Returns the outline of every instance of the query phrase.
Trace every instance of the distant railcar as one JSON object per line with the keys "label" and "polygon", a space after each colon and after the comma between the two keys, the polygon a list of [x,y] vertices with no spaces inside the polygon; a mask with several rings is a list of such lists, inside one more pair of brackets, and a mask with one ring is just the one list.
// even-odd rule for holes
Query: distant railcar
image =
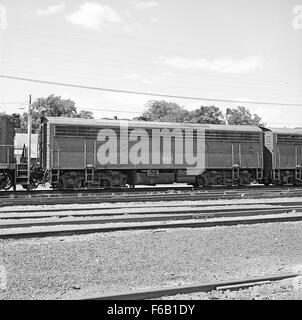
{"label": "distant railcar", "polygon": [[203,175],[197,178],[201,182],[197,184],[210,185],[228,184],[233,185],[239,184],[244,185],[253,182],[261,182],[263,178],[264,165],[263,160],[263,132],[261,128],[250,126],[237,126],[215,125],[208,125],[206,131],[206,170]]}
{"label": "distant railcar", "polygon": [[266,182],[274,184],[301,184],[302,180],[302,129],[274,128],[266,129],[264,134],[265,138],[265,154]]}
{"label": "distant railcar", "polygon": [[14,155],[14,149],[15,127],[19,126],[18,118],[13,116],[5,115],[1,115],[0,118],[0,189],[8,189],[12,186],[15,185],[15,181],[16,163]]}
{"label": "distant railcar", "polygon": [[[188,183],[196,186],[207,185],[221,185],[248,184],[254,181],[261,182],[263,178],[264,165],[263,160],[263,132],[259,127],[214,125],[206,125],[179,123],[160,123],[129,121],[91,120],[63,118],[43,118],[39,140],[40,160],[41,169],[48,172],[51,184],[55,188],[102,187],[106,188],[140,185],[150,185],[179,183]],[[131,152],[137,152],[134,160]]]}

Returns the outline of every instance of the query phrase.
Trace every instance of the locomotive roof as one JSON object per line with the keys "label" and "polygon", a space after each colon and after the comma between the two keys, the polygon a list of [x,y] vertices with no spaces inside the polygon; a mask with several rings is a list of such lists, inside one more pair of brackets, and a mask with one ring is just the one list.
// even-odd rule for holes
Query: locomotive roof
{"label": "locomotive roof", "polygon": [[[250,132],[262,132],[261,128],[254,126],[232,125],[206,124],[182,123],[151,122],[139,121],[128,121],[128,125],[132,127],[147,128],[167,128],[171,129],[178,128],[203,128],[211,130],[219,130],[223,131],[227,130],[231,131]],[[122,123],[126,122],[123,120],[108,120],[100,119],[98,120],[92,119],[70,118],[52,117],[45,117],[43,121],[45,120],[51,124],[58,125],[64,125],[87,126],[99,126],[97,127],[106,126],[114,126],[118,127]]]}
{"label": "locomotive roof", "polygon": [[268,129],[274,133],[279,134],[285,134],[298,135],[302,135],[302,128],[270,128]]}

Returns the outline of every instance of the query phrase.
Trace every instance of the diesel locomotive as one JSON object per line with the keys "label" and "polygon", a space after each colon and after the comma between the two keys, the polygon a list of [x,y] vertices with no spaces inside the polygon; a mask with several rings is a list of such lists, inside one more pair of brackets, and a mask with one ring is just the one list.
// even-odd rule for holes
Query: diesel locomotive
{"label": "diesel locomotive", "polygon": [[1,116],[0,121],[0,189],[7,189],[21,185],[28,190],[48,181],[54,189],[104,188],[120,188],[128,186],[185,183],[196,187],[222,185],[248,185],[252,183],[269,184],[285,184],[302,185],[302,129],[279,129],[250,126],[238,126],[182,123],[163,123],[136,121],[102,120],[94,120],[67,118],[56,118],[46,117],[41,119],[38,148],[39,160],[28,167],[26,156],[20,163],[16,163],[13,154],[14,121],[9,116]]}

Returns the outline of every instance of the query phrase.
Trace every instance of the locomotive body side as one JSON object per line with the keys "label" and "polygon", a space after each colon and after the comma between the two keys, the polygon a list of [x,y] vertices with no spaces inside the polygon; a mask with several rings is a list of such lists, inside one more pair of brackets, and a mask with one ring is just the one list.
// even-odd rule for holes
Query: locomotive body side
{"label": "locomotive body side", "polygon": [[[45,169],[49,169],[51,174],[51,182],[54,187],[78,187],[89,184],[94,184],[98,187],[114,186],[119,187],[129,184],[148,184],[153,185],[163,183],[174,183],[176,170],[185,171],[189,168],[196,169],[195,164],[189,166],[184,156],[185,142],[185,134],[183,126],[179,125],[175,127],[171,124],[162,124],[138,122],[125,122],[102,120],[94,120],[45,118],[43,122],[40,136],[48,136],[47,143],[40,146],[41,158]],[[204,147],[204,130],[198,134],[202,140],[201,145],[197,145],[197,136],[194,136],[193,150],[195,154]],[[108,144],[108,139],[110,134],[111,147],[107,151],[109,159],[104,159],[107,150],[103,151]],[[132,155],[139,141],[142,150],[137,150],[136,159]],[[204,171],[204,161],[196,168],[200,174]],[[168,136],[167,141],[160,136],[165,129]],[[192,135],[196,134],[194,125],[190,127]],[[191,182],[196,179],[191,173]],[[204,149],[202,154],[204,159]]]}
{"label": "locomotive body side", "polygon": [[270,182],[274,184],[302,184],[302,129],[288,129],[284,128],[280,129],[272,128],[265,132],[265,147],[270,151]]}
{"label": "locomotive body side", "polygon": [[0,165],[2,169],[15,169],[14,147],[14,138],[15,136],[14,123],[11,116],[0,116]]}
{"label": "locomotive body side", "polygon": [[[102,187],[121,187],[127,185],[146,185],[167,184],[178,182],[197,185],[236,184],[247,184],[253,181],[260,181],[263,173],[263,147],[262,130],[256,127],[170,123],[139,122],[133,121],[125,122],[105,120],[94,120],[51,118],[45,118],[42,123],[42,130],[40,134],[40,160],[43,165],[43,169],[49,170],[51,183],[56,188],[77,188],[85,186]],[[191,158],[199,158],[199,163],[187,162],[188,147],[186,139],[188,131],[191,135],[193,152]],[[137,150],[138,160],[130,161],[132,150]],[[113,136],[110,143],[109,135]]]}
{"label": "locomotive body side", "polygon": [[0,118],[0,189],[4,189],[8,188],[14,184],[15,178],[15,173],[16,163],[14,155],[15,122],[13,116],[1,115]]}
{"label": "locomotive body side", "polygon": [[211,125],[206,132],[206,172],[202,177],[206,185],[225,184],[249,184],[252,182],[262,182],[264,167],[263,156],[263,133],[261,129],[257,127],[245,126],[225,126]]}

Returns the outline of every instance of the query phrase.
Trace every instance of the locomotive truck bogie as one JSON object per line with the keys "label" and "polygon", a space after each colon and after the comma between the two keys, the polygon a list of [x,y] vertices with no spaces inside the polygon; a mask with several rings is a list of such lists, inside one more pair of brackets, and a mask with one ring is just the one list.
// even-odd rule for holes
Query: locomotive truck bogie
{"label": "locomotive truck bogie", "polygon": [[199,176],[186,176],[182,170],[171,171],[151,170],[144,170],[138,171],[134,170],[126,171],[101,171],[90,169],[89,174],[84,170],[72,171],[60,170],[58,178],[56,169],[51,177],[51,184],[54,189],[69,189],[92,188],[103,188],[107,189],[112,188],[121,188],[138,185],[145,185],[154,186],[164,184],[184,183],[198,187],[223,185],[228,186],[243,185],[247,185],[257,180],[256,175],[256,170],[245,170],[239,171],[238,176],[234,177],[234,173],[232,170],[218,171],[207,171]]}

